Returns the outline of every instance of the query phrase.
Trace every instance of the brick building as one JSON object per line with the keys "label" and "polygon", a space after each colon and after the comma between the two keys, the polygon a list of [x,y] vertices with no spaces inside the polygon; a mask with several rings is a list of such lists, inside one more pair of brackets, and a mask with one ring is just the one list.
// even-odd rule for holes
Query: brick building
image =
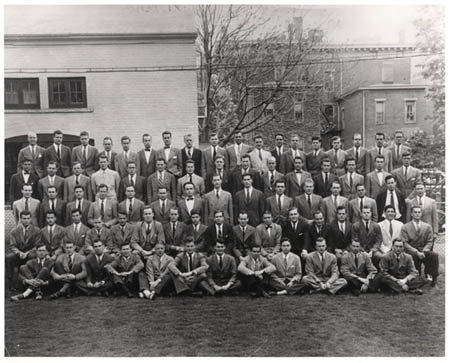
{"label": "brick building", "polygon": [[103,136],[112,136],[115,151],[120,150],[120,136],[127,135],[131,137],[131,150],[136,151],[142,147],[141,135],[146,132],[153,136],[153,146],[162,147],[161,132],[167,129],[173,131],[173,143],[181,146],[184,133],[192,133],[195,141],[198,135],[197,118],[197,97],[194,42],[196,38],[193,14],[187,10],[172,12],[168,6],[122,6],[5,6],[5,140],[6,184],[15,169],[19,149],[25,145],[27,131],[36,131],[41,146],[50,146],[52,130],[61,129],[65,135],[64,143],[71,147],[79,143],[79,133],[83,130],[90,132],[91,142],[101,149]]}

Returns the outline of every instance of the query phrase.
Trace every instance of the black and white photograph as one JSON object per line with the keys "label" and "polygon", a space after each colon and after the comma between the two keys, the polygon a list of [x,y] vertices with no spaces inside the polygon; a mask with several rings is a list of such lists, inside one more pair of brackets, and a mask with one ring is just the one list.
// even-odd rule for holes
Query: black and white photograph
{"label": "black and white photograph", "polygon": [[3,4],[4,120],[3,174],[4,278],[4,357],[125,357],[328,357],[445,358],[445,242],[446,238],[445,125],[445,66],[447,6],[442,2],[342,3],[318,4],[308,1],[273,4],[259,3],[135,4]]}

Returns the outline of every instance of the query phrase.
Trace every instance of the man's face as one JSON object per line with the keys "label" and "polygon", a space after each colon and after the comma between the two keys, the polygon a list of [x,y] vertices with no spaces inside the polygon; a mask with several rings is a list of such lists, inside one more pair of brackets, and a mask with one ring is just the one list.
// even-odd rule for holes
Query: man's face
{"label": "man's face", "polygon": [[216,243],[215,247],[215,251],[218,255],[222,255],[224,253],[225,249],[225,245],[222,243]]}
{"label": "man's face", "polygon": [[331,163],[329,162],[324,162],[321,164],[321,168],[324,173],[328,173],[330,171],[331,167]]}
{"label": "man's face", "polygon": [[136,173],[136,165],[130,163],[127,168],[128,174],[132,176]]}
{"label": "man's face", "polygon": [[403,134],[401,133],[396,133],[395,136],[395,142],[398,146],[399,145],[402,143],[403,139]]}
{"label": "man's face", "polygon": [[386,219],[390,221],[394,220],[396,215],[394,208],[388,208],[385,212]]}
{"label": "man's face", "polygon": [[294,162],[294,166],[296,171],[298,171],[302,169],[303,163],[302,159],[296,159]]}
{"label": "man's face", "polygon": [[131,254],[131,249],[130,245],[122,245],[121,250],[121,254],[126,257],[129,257]]}
{"label": "man's face", "polygon": [[360,243],[355,241],[352,241],[351,246],[351,251],[355,254],[357,254],[360,250]]}
{"label": "man's face", "polygon": [[214,217],[214,220],[216,224],[223,224],[224,220],[224,218],[223,213],[216,213]]}
{"label": "man's face", "polygon": [[384,160],[379,158],[377,158],[375,162],[375,166],[377,170],[382,170],[384,166]]}
{"label": "man's face", "polygon": [[32,163],[29,161],[27,161],[22,164],[22,168],[24,171],[29,173],[31,170]]}
{"label": "man's face", "polygon": [[376,143],[377,147],[383,147],[384,145],[384,136],[382,135],[376,135]]}
{"label": "man's face", "polygon": [[394,178],[390,178],[392,179],[388,179],[388,181],[386,183],[388,190],[393,191],[395,190],[396,186],[396,182]]}
{"label": "man's face", "polygon": [[105,139],[103,142],[103,146],[106,151],[111,151],[112,147],[113,143],[112,145],[112,140],[108,139]]}
{"label": "man's face", "polygon": [[249,158],[247,157],[243,158],[242,157],[241,164],[241,165],[243,169],[247,169],[249,168],[251,163]]}
{"label": "man's face", "polygon": [[42,246],[37,249],[37,255],[39,259],[41,259],[45,258],[48,254],[48,252],[45,246]]}
{"label": "man's face", "polygon": [[185,187],[185,193],[188,197],[192,197],[194,194],[194,186],[191,184],[187,184]]}
{"label": "man's face", "polygon": [[395,254],[399,254],[403,252],[404,250],[404,246],[402,242],[398,241],[398,242],[396,241],[393,245],[393,247],[392,248]]}
{"label": "man's face", "polygon": [[264,224],[269,225],[271,225],[273,220],[272,215],[269,213],[265,213],[263,216],[263,220]]}
{"label": "man's face", "polygon": [[145,209],[143,213],[144,221],[148,223],[151,223],[153,220],[153,210],[151,209]]}
{"label": "man's face", "polygon": [[251,254],[254,259],[258,259],[260,255],[261,251],[260,247],[253,247],[251,251]]}
{"label": "man's face", "polygon": [[103,158],[99,159],[99,165],[102,170],[106,170],[108,166],[108,162],[106,158]]}
{"label": "man's face", "polygon": [[30,186],[23,186],[22,191],[22,193],[23,197],[28,198],[30,198],[32,194],[32,187]]}
{"label": "man's face", "polygon": [[63,135],[61,134],[57,134],[53,136],[53,140],[55,144],[60,145],[62,143],[63,139]]}
{"label": "man's face", "polygon": [[404,156],[402,157],[403,165],[406,166],[410,166],[411,162],[411,157],[409,156]]}
{"label": "man's face", "polygon": [[242,143],[242,139],[243,139],[242,133],[236,133],[234,137],[235,143],[238,144],[238,145]]}
{"label": "man's face", "polygon": [[240,226],[246,226],[248,223],[248,218],[247,214],[240,214],[238,219],[239,221]]}
{"label": "man's face", "polygon": [[100,187],[98,194],[99,194],[99,198],[101,199],[105,199],[107,195],[107,188],[103,187],[101,189]]}
{"label": "man's face", "polygon": [[318,213],[314,215],[314,220],[316,225],[322,226],[324,222],[324,217],[322,213]]}
{"label": "man's face", "polygon": [[151,148],[152,139],[151,136],[144,136],[143,139],[144,148]]}
{"label": "man's face", "polygon": [[418,195],[420,197],[424,196],[425,193],[425,189],[424,185],[419,184],[415,187],[416,195]]}
{"label": "man's face", "polygon": [[52,176],[56,175],[57,168],[55,164],[49,164],[47,167],[47,171],[48,175]]}
{"label": "man's face", "polygon": [[421,219],[422,215],[422,210],[419,208],[414,208],[412,211],[412,215],[413,219],[417,221]]}
{"label": "man's face", "polygon": [[291,250],[291,245],[289,241],[283,241],[281,245],[281,249],[284,254],[288,254]]}
{"label": "man's face", "polygon": [[255,140],[255,146],[257,149],[261,149],[263,146],[263,139],[259,138]]}
{"label": "man's face", "polygon": [[250,188],[252,185],[252,178],[248,175],[243,178],[243,184],[245,188]]}
{"label": "man's face", "polygon": [[36,146],[37,140],[37,136],[33,134],[29,134],[31,135],[28,135],[27,139],[29,144],[34,146],[35,144]]}
{"label": "man's face", "polygon": [[215,161],[215,165],[217,170],[223,170],[224,164],[224,160],[220,158],[221,159],[216,159]]}
{"label": "man's face", "polygon": [[221,176],[216,176],[214,177],[213,178],[213,184],[216,189],[219,189],[221,187],[222,181],[220,177]]}
{"label": "man's face", "polygon": [[163,137],[163,141],[165,146],[169,146],[171,145],[171,141],[172,137],[170,134],[164,134]]}
{"label": "man's face", "polygon": [[49,199],[55,199],[57,194],[56,189],[57,188],[49,188],[47,191],[47,195]]}
{"label": "man's face", "polygon": [[325,252],[326,248],[326,242],[322,241],[316,241],[316,250],[321,254],[323,254]]}
{"label": "man's face", "polygon": [[31,215],[23,215],[21,218],[21,222],[26,228],[29,224],[30,226],[31,220]]}
{"label": "man's face", "polygon": [[277,183],[276,186],[276,192],[279,196],[280,195],[284,194],[286,187],[285,189],[285,184],[283,183]]}
{"label": "man's face", "polygon": [[104,246],[102,242],[94,242],[93,246],[95,254],[98,256],[101,256],[103,254],[104,250]]}
{"label": "man's face", "polygon": [[71,256],[75,251],[75,245],[72,243],[65,243],[64,245],[64,249],[67,254]]}
{"label": "man's face", "polygon": [[297,210],[291,210],[289,213],[289,218],[291,222],[296,222],[298,220],[299,214]]}
{"label": "man's face", "polygon": [[168,199],[167,198],[167,190],[165,189],[159,189],[158,192],[159,199],[164,200]]}
{"label": "man's face", "polygon": [[354,146],[356,147],[360,147],[362,142],[362,138],[361,135],[354,135],[353,142]]}
{"label": "man's face", "polygon": [[127,216],[124,214],[119,214],[118,220],[120,225],[123,226],[125,226],[127,222]]}
{"label": "man's face", "polygon": [[363,198],[365,195],[365,187],[363,186],[358,186],[358,187],[356,191],[359,198]]}
{"label": "man's face", "polygon": [[219,142],[218,136],[216,135],[214,135],[210,137],[210,144],[213,146],[217,146]]}
{"label": "man's face", "polygon": [[345,209],[343,210],[338,210],[337,213],[337,218],[339,222],[343,222],[347,219],[347,215]]}
{"label": "man's face", "polygon": [[332,146],[334,150],[339,150],[341,146],[341,140],[339,139],[332,141]]}
{"label": "man's face", "polygon": [[102,226],[102,221],[99,217],[98,219],[96,219],[93,221],[94,225],[94,227],[98,230],[100,230]]}
{"label": "man's face", "polygon": [[86,146],[88,145],[89,141],[89,137],[86,135],[84,135],[80,137],[80,141],[81,145]]}
{"label": "man's face", "polygon": [[371,214],[372,216],[371,210],[368,208],[363,208],[361,214],[363,220],[368,221],[371,219]]}
{"label": "man's face", "polygon": [[80,223],[81,219],[81,214],[78,212],[72,214],[72,222],[76,224]]}
{"label": "man's face", "polygon": [[185,244],[185,247],[188,254],[189,252],[189,254],[194,252],[195,248],[195,246],[194,242],[189,242]]}
{"label": "man's face", "polygon": [[124,151],[129,151],[130,147],[130,141],[131,143],[130,139],[125,139],[121,141],[122,147]]}
{"label": "man's face", "polygon": [[353,161],[348,161],[347,164],[347,171],[351,173],[353,173],[355,171],[356,165],[355,161],[351,160]]}
{"label": "man's face", "polygon": [[76,199],[83,199],[84,195],[84,190],[80,188],[76,188],[74,192]]}
{"label": "man's face", "polygon": [[284,138],[280,135],[276,136],[276,146],[279,147],[283,146],[284,142]]}
{"label": "man's face", "polygon": [[171,210],[170,213],[170,221],[173,223],[178,221],[179,215],[178,211],[176,210]]}
{"label": "man's face", "polygon": [[159,172],[163,172],[165,169],[165,162],[161,160],[160,160],[156,162],[156,167]]}
{"label": "man's face", "polygon": [[185,145],[187,148],[191,148],[193,144],[193,138],[190,136],[185,136],[184,140],[185,144]]}
{"label": "man's face", "polygon": [[47,224],[51,226],[52,226],[56,223],[56,219],[55,215],[51,214],[48,214],[46,217]]}
{"label": "man's face", "polygon": [[338,196],[340,194],[341,188],[340,184],[338,183],[333,183],[332,188],[331,186],[331,191],[333,195],[334,196]]}
{"label": "man's face", "polygon": [[129,199],[131,199],[135,197],[135,192],[134,187],[127,187],[126,190],[126,197]]}
{"label": "man's face", "polygon": [[193,214],[191,217],[192,223],[196,225],[200,223],[200,215],[197,214]]}
{"label": "man's face", "polygon": [[271,170],[271,172],[275,170],[276,168],[276,160],[272,159],[270,159],[267,161],[267,165],[270,172]]}
{"label": "man's face", "polygon": [[165,249],[164,245],[160,244],[157,244],[154,249],[155,250],[155,254],[160,257],[164,254],[165,250]]}
{"label": "man's face", "polygon": [[80,164],[75,164],[73,167],[73,173],[76,177],[77,176],[81,175],[82,171],[82,168]]}
{"label": "man's face", "polygon": [[321,145],[320,141],[318,140],[313,140],[312,142],[312,146],[313,150],[319,150]]}
{"label": "man's face", "polygon": [[313,193],[314,185],[312,182],[306,182],[304,185],[304,189],[305,193],[310,195],[311,194]]}
{"label": "man's face", "polygon": [[188,174],[193,174],[195,170],[195,165],[192,163],[190,163],[186,165],[186,170]]}
{"label": "man's face", "polygon": [[299,145],[300,141],[298,137],[291,137],[291,148],[295,149],[299,148]]}

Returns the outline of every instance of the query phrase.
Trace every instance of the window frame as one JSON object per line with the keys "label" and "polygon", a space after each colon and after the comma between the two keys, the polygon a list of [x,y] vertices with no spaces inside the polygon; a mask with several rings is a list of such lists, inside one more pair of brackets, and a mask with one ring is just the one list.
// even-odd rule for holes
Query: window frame
{"label": "window frame", "polygon": [[[52,109],[62,109],[83,108],[87,108],[87,100],[86,77],[48,77],[48,86],[49,108]],[[64,82],[66,90],[66,102],[63,104],[54,104],[52,94],[53,92],[53,82],[57,82]],[[70,81],[81,81],[82,88],[81,91],[83,95],[84,99],[83,103],[73,103],[71,100],[72,92],[71,94]]]}
{"label": "window frame", "polygon": [[[404,99],[405,105],[405,114],[404,123],[407,124],[417,124],[417,100],[416,98],[412,98],[410,99]],[[408,107],[408,103],[413,103],[414,107],[413,112],[414,110],[414,121],[408,121],[408,111],[407,113]]]}
{"label": "window frame", "polygon": [[[303,94],[302,93],[299,98],[298,96],[300,96],[296,94],[294,99],[293,110],[293,119],[295,124],[302,124],[304,123],[305,115],[305,99]],[[301,106],[301,119],[297,119],[296,114],[297,112],[296,107],[297,105]]]}
{"label": "window frame", "polygon": [[[29,77],[31,78],[23,78],[5,77],[4,80],[4,106],[5,110],[21,110],[36,109],[40,109],[40,95],[39,78]],[[7,88],[5,83],[9,81],[16,82],[18,85],[17,89],[18,91],[18,105],[12,104],[6,104],[6,90]],[[24,99],[23,95],[24,85],[25,82],[30,82],[30,81],[34,82],[36,89],[36,104],[24,104]]]}
{"label": "window frame", "polygon": [[[386,99],[376,99],[374,100],[375,104],[374,111],[375,124],[378,125],[385,125],[386,123]],[[378,102],[379,104],[383,104],[383,118],[382,123],[380,123],[378,122],[377,113],[377,106]]]}
{"label": "window frame", "polygon": [[[263,112],[264,118],[268,119],[269,118],[273,118],[275,115],[275,102],[271,102],[269,103],[268,103]],[[268,110],[269,110],[273,113],[270,115],[268,115]]]}

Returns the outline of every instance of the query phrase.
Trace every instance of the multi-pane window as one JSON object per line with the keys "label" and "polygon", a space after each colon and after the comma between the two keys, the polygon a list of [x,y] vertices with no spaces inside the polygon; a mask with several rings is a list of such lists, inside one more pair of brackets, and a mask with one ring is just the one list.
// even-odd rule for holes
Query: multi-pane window
{"label": "multi-pane window", "polygon": [[87,107],[85,78],[48,78],[49,104],[49,108],[83,108]]}
{"label": "multi-pane window", "polygon": [[414,100],[406,100],[405,103],[405,123],[416,123],[416,101]]}
{"label": "multi-pane window", "polygon": [[376,123],[377,125],[384,124],[385,124],[385,100],[375,100],[375,115]]}
{"label": "multi-pane window", "polygon": [[324,114],[328,122],[333,122],[334,120],[335,115],[334,114],[334,105],[332,104],[326,104],[328,105],[324,105]]}
{"label": "multi-pane window", "polygon": [[5,87],[4,92],[5,98],[5,109],[40,109],[39,84],[39,78],[29,78],[25,79],[13,78],[5,78]]}

